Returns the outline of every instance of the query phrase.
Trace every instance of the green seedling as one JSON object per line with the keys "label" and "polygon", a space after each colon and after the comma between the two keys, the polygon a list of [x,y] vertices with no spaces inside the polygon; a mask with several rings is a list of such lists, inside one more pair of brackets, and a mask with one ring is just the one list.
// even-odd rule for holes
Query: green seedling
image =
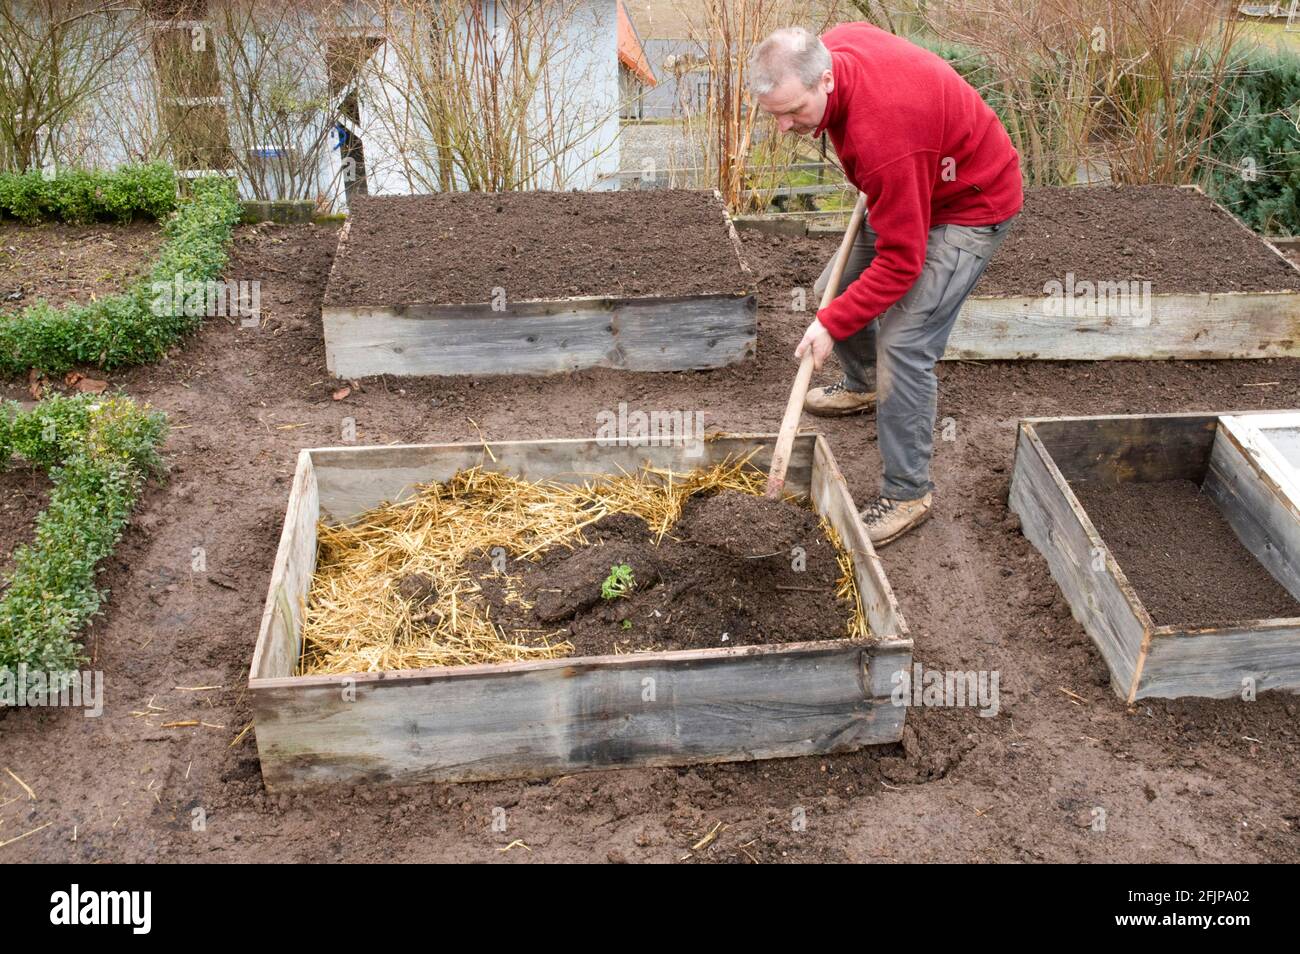
{"label": "green seedling", "polygon": [[633,624],[631,620],[625,619],[621,623],[623,630],[629,630],[633,628]]}
{"label": "green seedling", "polygon": [[611,565],[610,573],[602,583],[601,588],[601,597],[606,600],[613,600],[624,596],[636,586],[632,568],[626,564]]}

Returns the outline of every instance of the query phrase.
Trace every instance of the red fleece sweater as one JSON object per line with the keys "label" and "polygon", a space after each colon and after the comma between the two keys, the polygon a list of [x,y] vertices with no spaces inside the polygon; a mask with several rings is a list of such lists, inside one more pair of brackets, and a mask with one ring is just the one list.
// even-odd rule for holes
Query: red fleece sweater
{"label": "red fleece sweater", "polygon": [[834,339],[844,339],[867,325],[907,293],[923,269],[929,229],[940,224],[992,225],[1019,212],[1023,198],[1018,154],[992,108],[941,57],[867,23],[847,23],[831,29],[821,37],[832,55],[834,84],[818,134],[827,132],[849,181],[866,195],[868,224],[877,233],[876,258],[828,307],[818,311],[818,318]]}

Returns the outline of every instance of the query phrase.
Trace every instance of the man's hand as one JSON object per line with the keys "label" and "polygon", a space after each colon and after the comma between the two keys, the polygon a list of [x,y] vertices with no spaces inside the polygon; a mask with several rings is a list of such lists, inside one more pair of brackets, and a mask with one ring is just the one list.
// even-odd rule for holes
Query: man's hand
{"label": "man's hand", "polygon": [[820,370],[825,360],[832,350],[834,342],[830,335],[816,318],[809,326],[795,352],[795,358],[802,359],[806,351],[811,349],[815,370]]}

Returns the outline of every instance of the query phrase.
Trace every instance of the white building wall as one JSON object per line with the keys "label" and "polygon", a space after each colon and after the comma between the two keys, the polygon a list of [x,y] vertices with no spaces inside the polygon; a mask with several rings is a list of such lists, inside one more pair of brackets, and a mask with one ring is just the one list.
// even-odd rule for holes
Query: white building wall
{"label": "white building wall", "polygon": [[[562,109],[563,140],[570,145],[537,173],[537,188],[598,189],[617,188],[619,115],[616,0],[582,0],[565,21],[565,36],[555,47],[549,70],[552,109]],[[408,91],[414,87],[399,57],[387,44],[375,53],[361,85],[361,138],[364,144],[368,190],[371,195],[399,195],[435,191],[438,178],[435,158],[436,131],[428,129],[419,109],[409,107]],[[536,131],[546,124],[547,90],[541,87],[534,98],[528,123]],[[490,23],[496,5],[494,0],[484,0],[483,7]],[[330,169],[338,169],[337,151]]]}
{"label": "white building wall", "polygon": [[[565,0],[575,5],[549,72],[553,104],[561,103],[569,147],[538,173],[538,188],[616,189],[619,164],[619,99],[616,0]],[[73,120],[55,132],[53,146],[58,165],[104,168],[166,155],[165,145],[159,141],[153,58],[147,41],[142,38],[134,52],[114,65],[112,82]],[[378,47],[360,81],[361,129],[370,194],[397,195],[436,191],[437,169],[428,159],[435,137],[403,103],[410,84],[389,44]],[[343,171],[332,114],[322,110],[306,119],[293,145],[242,133],[242,123],[230,122],[231,146],[243,156],[248,149],[293,146],[315,157],[309,177],[293,195],[273,195],[268,198],[312,197],[337,210],[345,209]],[[300,55],[290,57],[290,66],[304,101],[325,100],[328,84],[323,55],[324,39],[305,42]],[[547,102],[544,87],[535,97],[530,123],[541,123]],[[237,101],[240,91],[223,72],[227,96]],[[246,198],[255,197],[252,183],[244,176],[240,190]],[[496,0],[483,0],[485,12],[492,14]],[[359,12],[353,22],[366,19]]]}

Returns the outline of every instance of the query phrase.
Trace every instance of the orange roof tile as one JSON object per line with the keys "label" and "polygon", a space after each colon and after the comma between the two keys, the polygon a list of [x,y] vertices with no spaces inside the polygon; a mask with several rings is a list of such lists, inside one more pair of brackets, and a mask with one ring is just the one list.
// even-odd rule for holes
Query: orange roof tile
{"label": "orange roof tile", "polygon": [[652,71],[635,29],[622,0],[617,0],[617,38],[618,58],[621,63],[648,84],[657,86],[657,80]]}

